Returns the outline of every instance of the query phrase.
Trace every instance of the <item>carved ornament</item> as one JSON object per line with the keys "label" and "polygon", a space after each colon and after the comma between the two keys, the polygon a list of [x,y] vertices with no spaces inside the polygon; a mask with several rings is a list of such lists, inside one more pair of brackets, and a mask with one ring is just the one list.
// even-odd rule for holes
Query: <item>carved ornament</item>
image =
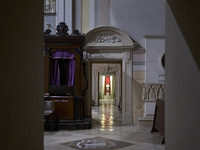
{"label": "carved ornament", "polygon": [[121,43],[122,42],[121,39],[120,40],[117,36],[108,34],[102,34],[104,35],[99,35],[94,38],[94,42],[99,43]]}
{"label": "carved ornament", "polygon": [[72,34],[73,35],[80,35],[82,34],[78,31],[80,30],[75,29]]}
{"label": "carved ornament", "polygon": [[116,66],[114,67],[106,66],[108,67],[102,67],[98,68],[98,71],[101,72],[116,72],[117,71],[117,67]]}
{"label": "carved ornament", "polygon": [[81,87],[83,95],[84,96],[85,96],[85,92],[88,88],[88,81],[86,75],[86,65],[85,61],[81,60],[82,64],[82,75],[81,73],[82,76],[81,77],[83,82],[81,83]]}
{"label": "carved ornament", "polygon": [[60,22],[57,26],[56,33],[57,35],[64,36],[65,35],[69,35],[68,32],[69,28],[68,30],[68,26],[64,23],[66,22]]}
{"label": "carved ornament", "polygon": [[77,48],[79,49],[75,49],[75,53],[81,55],[79,54],[83,54],[82,53],[81,49]]}
{"label": "carved ornament", "polygon": [[145,83],[144,85],[143,83],[142,96],[142,100],[147,101],[156,101],[157,99],[164,100],[165,100],[165,85],[163,84],[147,83]]}
{"label": "carved ornament", "polygon": [[55,13],[55,0],[44,0],[44,13]]}

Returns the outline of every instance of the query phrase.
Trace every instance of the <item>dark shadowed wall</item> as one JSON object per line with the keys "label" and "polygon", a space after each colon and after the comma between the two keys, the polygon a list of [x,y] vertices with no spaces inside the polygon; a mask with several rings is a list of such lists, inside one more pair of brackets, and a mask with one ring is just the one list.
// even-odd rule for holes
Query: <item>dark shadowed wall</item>
{"label": "dark shadowed wall", "polygon": [[200,128],[199,130],[200,123],[199,119],[200,109],[200,93],[199,95],[200,87],[200,71],[199,73],[200,55],[199,50],[200,44],[199,40],[200,14],[200,2],[195,1],[181,0],[167,0],[166,5],[166,108],[166,118],[165,123],[166,131],[165,129],[166,137],[166,150],[189,150],[187,149],[195,150],[200,149]]}
{"label": "dark shadowed wall", "polygon": [[39,0],[29,1],[25,0],[19,1],[11,0],[9,1],[2,1],[0,7],[0,27],[1,31],[0,50],[0,126],[0,150],[43,150],[43,76],[43,17],[43,1]]}

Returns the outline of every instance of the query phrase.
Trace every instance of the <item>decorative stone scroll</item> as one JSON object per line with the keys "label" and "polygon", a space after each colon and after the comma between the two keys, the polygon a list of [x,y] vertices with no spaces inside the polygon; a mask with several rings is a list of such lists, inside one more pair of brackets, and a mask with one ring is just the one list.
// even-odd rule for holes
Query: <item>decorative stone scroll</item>
{"label": "decorative stone scroll", "polygon": [[114,67],[106,66],[108,67],[99,67],[98,70],[100,72],[116,72],[117,71],[117,67],[116,66]]}
{"label": "decorative stone scroll", "polygon": [[99,35],[94,38],[94,42],[99,43],[120,43],[123,41],[117,37],[117,36],[109,34],[102,34],[104,35]]}
{"label": "decorative stone scroll", "polygon": [[44,13],[55,13],[55,0],[44,0]]}
{"label": "decorative stone scroll", "polygon": [[165,85],[163,84],[147,83],[145,83],[144,85],[143,83],[142,96],[142,100],[147,101],[156,101],[157,99],[164,100],[165,98]]}

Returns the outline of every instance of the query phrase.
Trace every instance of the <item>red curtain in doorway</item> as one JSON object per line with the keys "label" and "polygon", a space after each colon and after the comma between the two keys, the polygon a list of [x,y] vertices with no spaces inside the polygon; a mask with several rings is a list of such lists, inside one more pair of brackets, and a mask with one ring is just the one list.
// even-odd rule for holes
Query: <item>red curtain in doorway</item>
{"label": "red curtain in doorway", "polygon": [[108,91],[110,96],[110,76],[105,76],[105,95],[108,95],[106,94]]}

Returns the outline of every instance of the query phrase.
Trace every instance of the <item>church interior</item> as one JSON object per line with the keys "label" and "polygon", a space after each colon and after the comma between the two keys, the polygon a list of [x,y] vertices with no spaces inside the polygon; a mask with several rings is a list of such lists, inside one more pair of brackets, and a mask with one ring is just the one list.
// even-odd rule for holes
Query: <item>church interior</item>
{"label": "church interior", "polygon": [[[1,87],[1,98],[0,149],[5,150],[18,149],[22,150],[89,149],[115,149],[184,150],[192,149],[196,150],[200,148],[199,140],[200,136],[198,113],[200,113],[200,97],[199,93],[200,85],[200,50],[199,52],[200,42],[198,41],[200,21],[200,2],[195,1],[161,0],[50,0],[21,1],[21,3],[13,0],[1,2],[2,33],[1,42],[1,68],[0,73]],[[50,109],[44,112],[48,104]]]}

